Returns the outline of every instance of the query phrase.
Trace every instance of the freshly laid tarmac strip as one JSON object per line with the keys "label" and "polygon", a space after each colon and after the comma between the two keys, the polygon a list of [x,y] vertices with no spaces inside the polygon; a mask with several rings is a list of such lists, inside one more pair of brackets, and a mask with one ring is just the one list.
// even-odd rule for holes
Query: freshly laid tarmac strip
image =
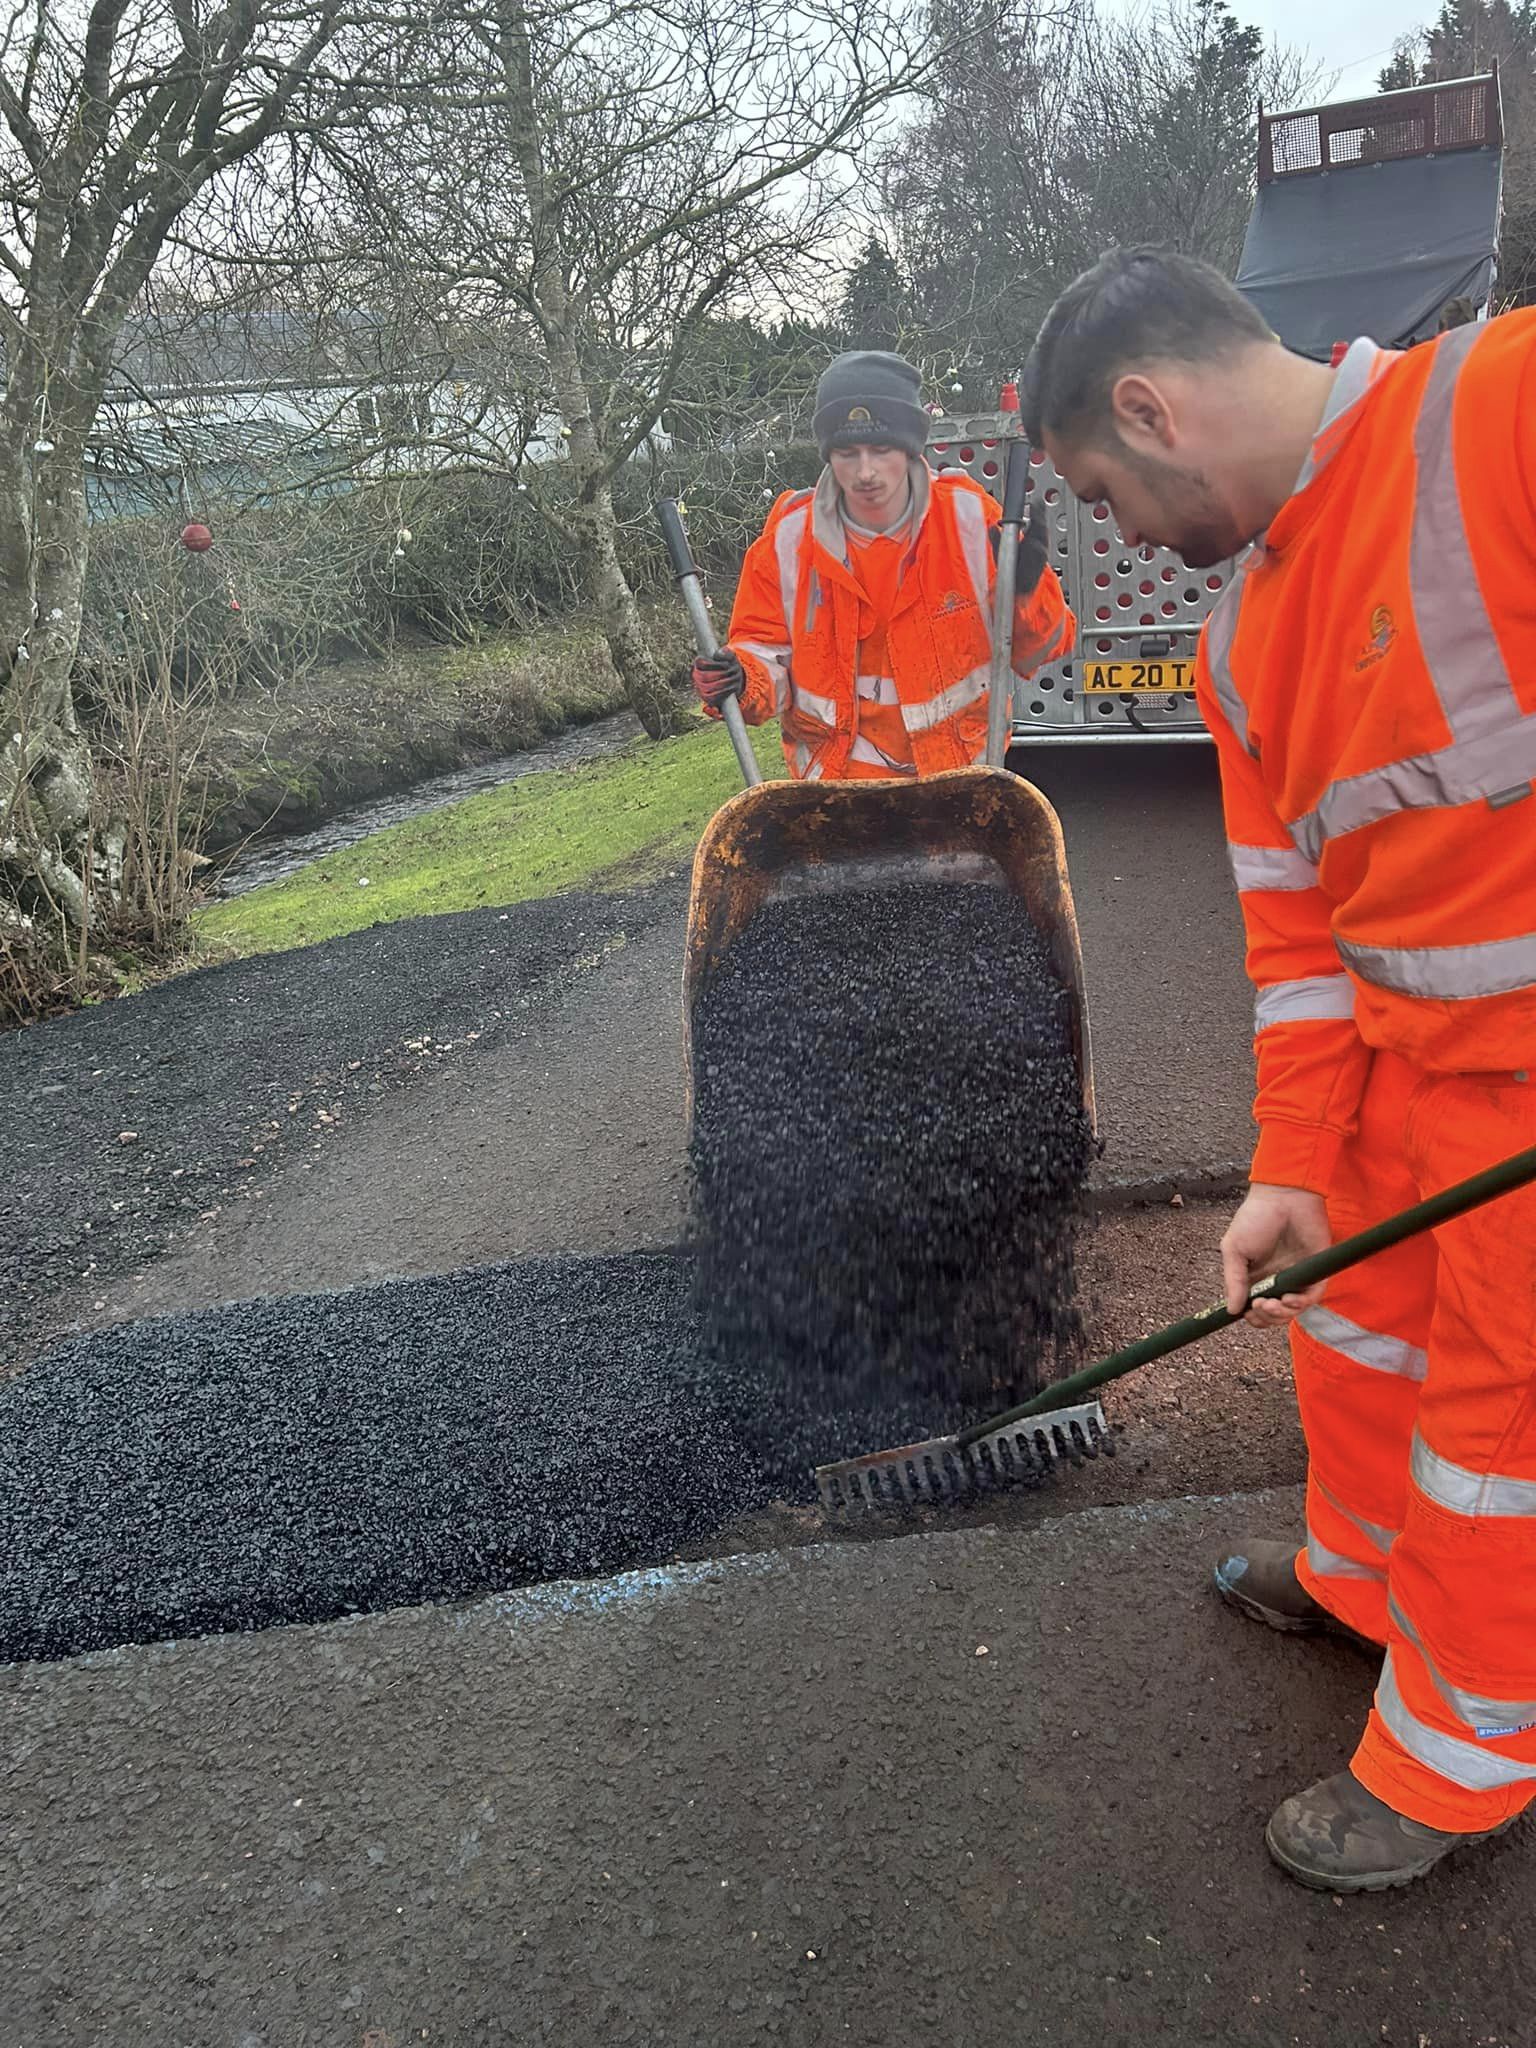
{"label": "freshly laid tarmac strip", "polygon": [[61,1345],[0,1387],[0,1659],[53,1657],[166,1637],[312,1621],[655,1561],[780,1497],[807,1497],[814,1463],[941,1432],[974,1414],[887,1382],[857,1391],[752,1365],[702,1364],[693,1326],[691,1260],[637,1254],[613,1259],[552,1258],[139,1321]]}
{"label": "freshly laid tarmac strip", "polygon": [[1222,1609],[1205,1587],[1211,1559],[1238,1532],[1294,1529],[1299,1493],[1075,1514],[1031,1535],[975,1531],[687,1566],[310,1628],[153,1646],[0,1672],[5,1743],[3,2048],[300,2048],[300,2044],[697,2048],[964,2040],[970,2048],[1323,2048],[1528,2048],[1536,2002],[1529,1928],[1534,1848],[1526,1828],[1443,1867],[1411,1892],[1344,1902],[1291,1887],[1268,1863],[1260,1830],[1279,1797],[1340,1765],[1365,1710],[1373,1669],[1349,1645],[1275,1638]]}

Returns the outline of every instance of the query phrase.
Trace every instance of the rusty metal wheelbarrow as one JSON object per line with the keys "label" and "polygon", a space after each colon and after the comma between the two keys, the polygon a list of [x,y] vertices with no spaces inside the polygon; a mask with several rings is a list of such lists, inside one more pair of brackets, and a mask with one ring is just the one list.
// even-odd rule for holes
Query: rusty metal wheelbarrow
{"label": "rusty metal wheelbarrow", "polygon": [[[727,700],[723,716],[747,787],[718,810],[699,842],[693,866],[684,976],[684,1035],[691,1104],[693,1079],[692,1018],[701,993],[737,938],[765,903],[788,896],[847,889],[885,889],[920,883],[953,882],[1004,888],[1020,899],[1046,944],[1053,967],[1069,998],[1071,1042],[1090,1128],[1096,1125],[1091,1041],[1077,922],[1059,819],[1041,790],[1002,767],[1007,744],[1016,545],[1028,486],[1028,445],[1020,439],[1009,443],[993,615],[993,647],[986,764],[912,780],[816,782],[762,780],[738,702]],[[700,653],[713,653],[718,643],[677,504],[664,500],[658,511]]]}

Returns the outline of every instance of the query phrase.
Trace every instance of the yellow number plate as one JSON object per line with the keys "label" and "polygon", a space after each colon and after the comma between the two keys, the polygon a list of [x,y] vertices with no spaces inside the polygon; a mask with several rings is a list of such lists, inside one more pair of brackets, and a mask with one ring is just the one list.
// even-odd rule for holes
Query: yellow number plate
{"label": "yellow number plate", "polygon": [[1136,692],[1192,691],[1194,687],[1194,663],[1190,660],[1164,658],[1147,661],[1091,661],[1084,664],[1082,686],[1084,694],[1126,694]]}

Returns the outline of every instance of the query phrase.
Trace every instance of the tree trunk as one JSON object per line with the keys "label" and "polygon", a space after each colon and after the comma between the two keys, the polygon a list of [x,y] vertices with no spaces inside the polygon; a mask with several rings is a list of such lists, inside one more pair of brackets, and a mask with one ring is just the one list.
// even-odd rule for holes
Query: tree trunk
{"label": "tree trunk", "polygon": [[0,479],[0,653],[6,672],[0,687],[0,900],[13,920],[24,917],[46,927],[87,930],[93,910],[115,901],[121,875],[121,837],[94,818],[91,747],[76,722],[70,678],[80,633],[88,536],[86,500],[79,447],[63,438],[53,450],[33,455],[37,467]]}
{"label": "tree trunk", "polygon": [[619,561],[616,542],[617,526],[610,493],[605,484],[577,514],[586,544],[583,550],[590,597],[596,606],[614,665],[629,701],[649,737],[657,740],[685,729],[679,702],[659,668],[634,596]]}
{"label": "tree trunk", "polygon": [[598,428],[580,346],[580,309],[573,301],[567,272],[561,200],[551,191],[545,159],[546,144],[535,95],[530,24],[523,0],[506,0],[501,11],[499,49],[506,84],[508,125],[527,200],[535,257],[531,280],[533,309],[547,348],[554,394],[567,433],[578,502],[568,515],[576,536],[583,579],[599,614],[615,667],[630,702],[650,738],[659,739],[682,729],[680,710],[657,665],[637,605],[619,562],[609,463]]}

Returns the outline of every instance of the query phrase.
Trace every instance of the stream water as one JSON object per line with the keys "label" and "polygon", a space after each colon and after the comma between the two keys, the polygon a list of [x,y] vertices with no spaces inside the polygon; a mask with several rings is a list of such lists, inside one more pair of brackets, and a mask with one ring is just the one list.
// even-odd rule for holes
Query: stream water
{"label": "stream water", "polygon": [[535,747],[440,775],[343,811],[312,830],[289,836],[254,839],[230,857],[219,876],[216,893],[227,898],[284,878],[335,851],[410,818],[527,775],[612,756],[641,735],[642,727],[633,712],[627,711],[568,730]]}

